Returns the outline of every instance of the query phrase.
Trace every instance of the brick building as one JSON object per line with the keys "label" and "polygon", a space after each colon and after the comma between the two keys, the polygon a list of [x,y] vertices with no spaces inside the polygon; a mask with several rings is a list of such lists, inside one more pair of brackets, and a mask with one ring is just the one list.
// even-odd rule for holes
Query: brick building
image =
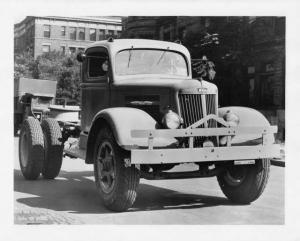
{"label": "brick building", "polygon": [[66,53],[75,52],[84,48],[92,42],[106,39],[110,36],[117,38],[121,37],[122,27],[121,18],[117,17],[58,17],[54,16],[46,17],[28,16],[21,22],[14,25],[14,41],[15,53],[27,50],[32,50],[35,58],[45,52],[54,51],[52,50],[59,51]]}

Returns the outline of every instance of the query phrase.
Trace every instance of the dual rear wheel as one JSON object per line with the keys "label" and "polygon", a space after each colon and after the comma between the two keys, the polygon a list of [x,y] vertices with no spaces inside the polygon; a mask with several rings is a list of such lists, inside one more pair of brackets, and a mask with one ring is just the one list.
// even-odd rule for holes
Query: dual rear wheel
{"label": "dual rear wheel", "polygon": [[22,173],[25,178],[29,180],[33,180],[37,179],[42,172],[43,177],[47,179],[54,179],[59,173],[61,166],[62,162],[63,150],[63,146],[61,140],[61,131],[59,126],[56,120],[50,118],[43,120],[41,124],[38,120],[32,117],[28,117],[24,122],[20,133],[19,144],[19,161]]}

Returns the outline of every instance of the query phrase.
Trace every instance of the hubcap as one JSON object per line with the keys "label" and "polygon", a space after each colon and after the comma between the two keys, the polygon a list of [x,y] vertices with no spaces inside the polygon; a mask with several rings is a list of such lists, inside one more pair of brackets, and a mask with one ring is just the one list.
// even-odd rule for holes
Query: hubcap
{"label": "hubcap", "polygon": [[110,143],[106,141],[101,144],[98,150],[97,155],[97,163],[96,168],[97,166],[97,172],[100,186],[103,191],[103,192],[108,193],[112,191],[114,187],[115,183],[115,160],[114,153],[112,147]]}
{"label": "hubcap", "polygon": [[28,162],[28,138],[26,133],[22,133],[21,138],[20,136],[21,140],[21,142],[20,149],[21,147],[20,153],[21,153],[20,157],[21,163],[23,167],[26,167]]}
{"label": "hubcap", "polygon": [[241,184],[244,180],[246,177],[246,168],[243,166],[233,166],[229,168],[228,169],[224,176],[225,181],[230,185],[233,186],[237,186]]}

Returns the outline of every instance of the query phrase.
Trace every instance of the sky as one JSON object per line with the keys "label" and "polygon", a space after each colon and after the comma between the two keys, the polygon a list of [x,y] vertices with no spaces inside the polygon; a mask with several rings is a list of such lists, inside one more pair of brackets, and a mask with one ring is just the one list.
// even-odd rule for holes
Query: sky
{"label": "sky", "polygon": [[26,17],[26,15],[18,14],[20,15],[15,15],[14,18],[14,24],[18,23],[25,19]]}

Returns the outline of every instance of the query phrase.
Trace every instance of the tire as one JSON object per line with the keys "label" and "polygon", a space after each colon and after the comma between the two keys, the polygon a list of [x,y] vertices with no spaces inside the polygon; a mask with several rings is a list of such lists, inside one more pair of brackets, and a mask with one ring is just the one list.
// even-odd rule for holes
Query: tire
{"label": "tire", "polygon": [[22,114],[14,114],[14,136],[17,136],[18,134],[19,128],[20,130],[20,126],[22,123]]}
{"label": "tire", "polygon": [[42,130],[39,121],[32,117],[27,117],[29,118],[24,120],[20,133],[19,144],[19,161],[22,173],[25,179],[34,180],[38,178],[41,172],[43,160],[44,160],[44,139]]}
{"label": "tire", "polygon": [[114,211],[125,211],[133,205],[137,195],[137,188],[139,183],[140,175],[139,170],[134,167],[136,166],[125,167],[124,158],[129,158],[129,153],[118,146],[110,129],[107,127],[101,129],[96,140],[93,157],[94,159],[94,171],[96,186],[102,201],[107,208]]}
{"label": "tire", "polygon": [[270,159],[262,159],[260,160],[256,160],[256,163],[253,165],[239,165],[235,166],[233,165],[227,168],[227,169],[223,174],[218,176],[217,179],[222,191],[228,199],[234,202],[244,204],[248,204],[258,199],[263,192],[265,188],[268,181],[269,174],[270,168]]}
{"label": "tire", "polygon": [[62,135],[59,124],[56,120],[51,118],[47,118],[42,121],[41,126],[44,134],[45,148],[45,156],[42,168],[42,174],[44,178],[49,179],[53,179],[58,176],[59,173],[61,168],[63,155],[63,150]]}

